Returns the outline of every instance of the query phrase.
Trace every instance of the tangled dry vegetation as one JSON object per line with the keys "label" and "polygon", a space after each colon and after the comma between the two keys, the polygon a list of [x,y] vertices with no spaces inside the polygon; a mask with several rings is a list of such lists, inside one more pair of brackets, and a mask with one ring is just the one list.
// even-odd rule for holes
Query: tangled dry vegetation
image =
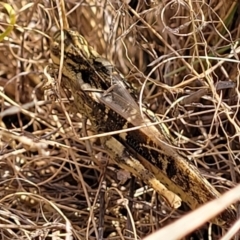
{"label": "tangled dry vegetation", "polygon": [[[13,8],[16,19],[13,28],[0,42],[0,96],[1,106],[0,117],[1,121],[0,132],[1,139],[0,166],[0,217],[1,239],[102,239],[140,239],[180,218],[188,211],[186,206],[172,212],[157,195],[142,182],[133,178],[116,166],[108,165],[108,157],[94,139],[90,156],[85,142],[80,139],[82,132],[82,116],[73,114],[67,97],[57,85],[54,93],[57,99],[50,99],[43,87],[45,78],[44,69],[50,61],[49,52],[50,37],[59,27],[62,17],[57,8],[59,1],[36,0],[31,2],[20,0],[8,0],[7,3]],[[222,193],[239,183],[239,135],[240,131],[239,116],[239,6],[239,1],[197,1],[193,0],[185,1],[125,1],[91,0],[75,1],[65,0],[66,12],[69,26],[78,30],[98,52],[115,64],[128,80],[138,86],[141,101],[147,102],[155,113],[167,123],[178,147],[189,160],[196,164],[205,177]],[[206,239],[208,235],[217,240],[229,230],[206,224],[183,239]],[[0,27],[2,34],[7,29],[9,21],[7,10],[1,4]],[[171,239],[170,234],[164,239]]]}

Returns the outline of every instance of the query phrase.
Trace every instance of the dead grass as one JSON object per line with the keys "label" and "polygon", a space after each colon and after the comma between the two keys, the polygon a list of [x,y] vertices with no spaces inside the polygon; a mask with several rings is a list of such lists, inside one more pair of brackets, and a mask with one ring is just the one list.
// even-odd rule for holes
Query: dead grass
{"label": "dead grass", "polygon": [[[1,239],[101,239],[102,234],[107,239],[140,239],[178,219],[187,211],[185,207],[173,212],[143,183],[136,179],[129,179],[129,175],[115,166],[108,165],[108,157],[94,140],[92,147],[93,154],[89,157],[86,142],[79,138],[82,127],[81,116],[75,116],[71,111],[71,105],[58,88],[46,93],[42,88],[45,77],[44,69],[50,61],[49,52],[50,37],[59,26],[62,19],[56,6],[59,2],[38,0],[31,2],[20,0],[9,0],[17,19],[13,29],[0,43],[0,99],[1,103],[0,122],[1,149],[0,156],[0,219]],[[141,101],[147,102],[155,113],[168,124],[170,130],[175,137],[175,144],[188,159],[198,166],[205,177],[222,192],[236,185],[239,181],[239,72],[239,3],[235,1],[208,1],[131,1],[129,5],[121,1],[70,1],[65,1],[69,26],[78,30],[98,52],[115,64],[130,82],[134,83],[139,90]],[[229,230],[206,224],[184,239],[207,239],[209,231],[212,239],[219,239]],[[7,13],[2,6],[0,28],[3,33],[8,25]],[[56,100],[49,100],[49,96],[55,96]]]}

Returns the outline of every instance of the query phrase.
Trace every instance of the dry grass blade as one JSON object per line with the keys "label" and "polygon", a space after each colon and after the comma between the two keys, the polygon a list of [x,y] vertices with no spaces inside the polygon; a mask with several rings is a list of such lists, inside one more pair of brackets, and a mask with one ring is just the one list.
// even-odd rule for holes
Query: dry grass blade
{"label": "dry grass blade", "polygon": [[[7,11],[1,7],[0,20],[0,32],[4,33],[6,29],[11,29],[0,43],[0,139],[0,215],[1,219],[0,232],[2,239],[47,239],[113,239],[140,239],[178,219],[184,221],[182,217],[189,209],[185,206],[173,212],[149,187],[137,179],[133,190],[129,180],[131,176],[114,165],[109,165],[109,157],[99,144],[99,138],[90,129],[89,120],[84,127],[82,115],[73,113],[71,94],[61,89],[55,79],[48,78],[50,88],[47,93],[42,87],[47,78],[44,72],[50,61],[49,48],[50,38],[59,26],[69,26],[78,30],[99,53],[113,63],[135,87],[139,95],[139,100],[147,104],[169,128],[174,138],[175,149],[188,158],[221,193],[233,187],[240,181],[239,156],[240,143],[239,138],[240,129],[239,102],[239,1],[124,1],[91,0],[75,1],[65,1],[65,7],[60,7],[63,1],[36,1],[8,0],[7,4],[14,10],[16,21],[12,29]],[[181,239],[205,239],[209,236],[213,239],[236,239],[239,230],[219,227],[206,223]],[[101,189],[103,178],[105,187]],[[130,189],[135,193],[129,196]],[[235,228],[239,227],[236,221]]]}
{"label": "dry grass blade", "polygon": [[[168,239],[170,240],[181,239],[199,227],[205,222],[217,214],[218,214],[231,204],[237,201],[240,197],[240,185],[221,196],[220,198],[208,203],[202,207],[183,217],[177,221],[143,239],[145,240]],[[236,228],[235,231],[232,235],[238,233]],[[224,239],[230,239],[230,236],[226,238],[226,235]],[[239,227],[239,222],[238,225]]]}

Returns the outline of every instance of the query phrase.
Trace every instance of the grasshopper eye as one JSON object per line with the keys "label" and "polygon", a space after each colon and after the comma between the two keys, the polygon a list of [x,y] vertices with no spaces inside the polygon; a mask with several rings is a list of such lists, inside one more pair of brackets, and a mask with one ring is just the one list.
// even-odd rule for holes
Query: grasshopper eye
{"label": "grasshopper eye", "polygon": [[[63,35],[64,37],[63,42],[64,40],[64,45],[65,47],[69,46],[72,42],[72,36],[67,32],[69,31],[63,30]],[[59,30],[55,32],[52,38],[54,42],[58,43],[60,46],[62,39],[61,30]]]}

